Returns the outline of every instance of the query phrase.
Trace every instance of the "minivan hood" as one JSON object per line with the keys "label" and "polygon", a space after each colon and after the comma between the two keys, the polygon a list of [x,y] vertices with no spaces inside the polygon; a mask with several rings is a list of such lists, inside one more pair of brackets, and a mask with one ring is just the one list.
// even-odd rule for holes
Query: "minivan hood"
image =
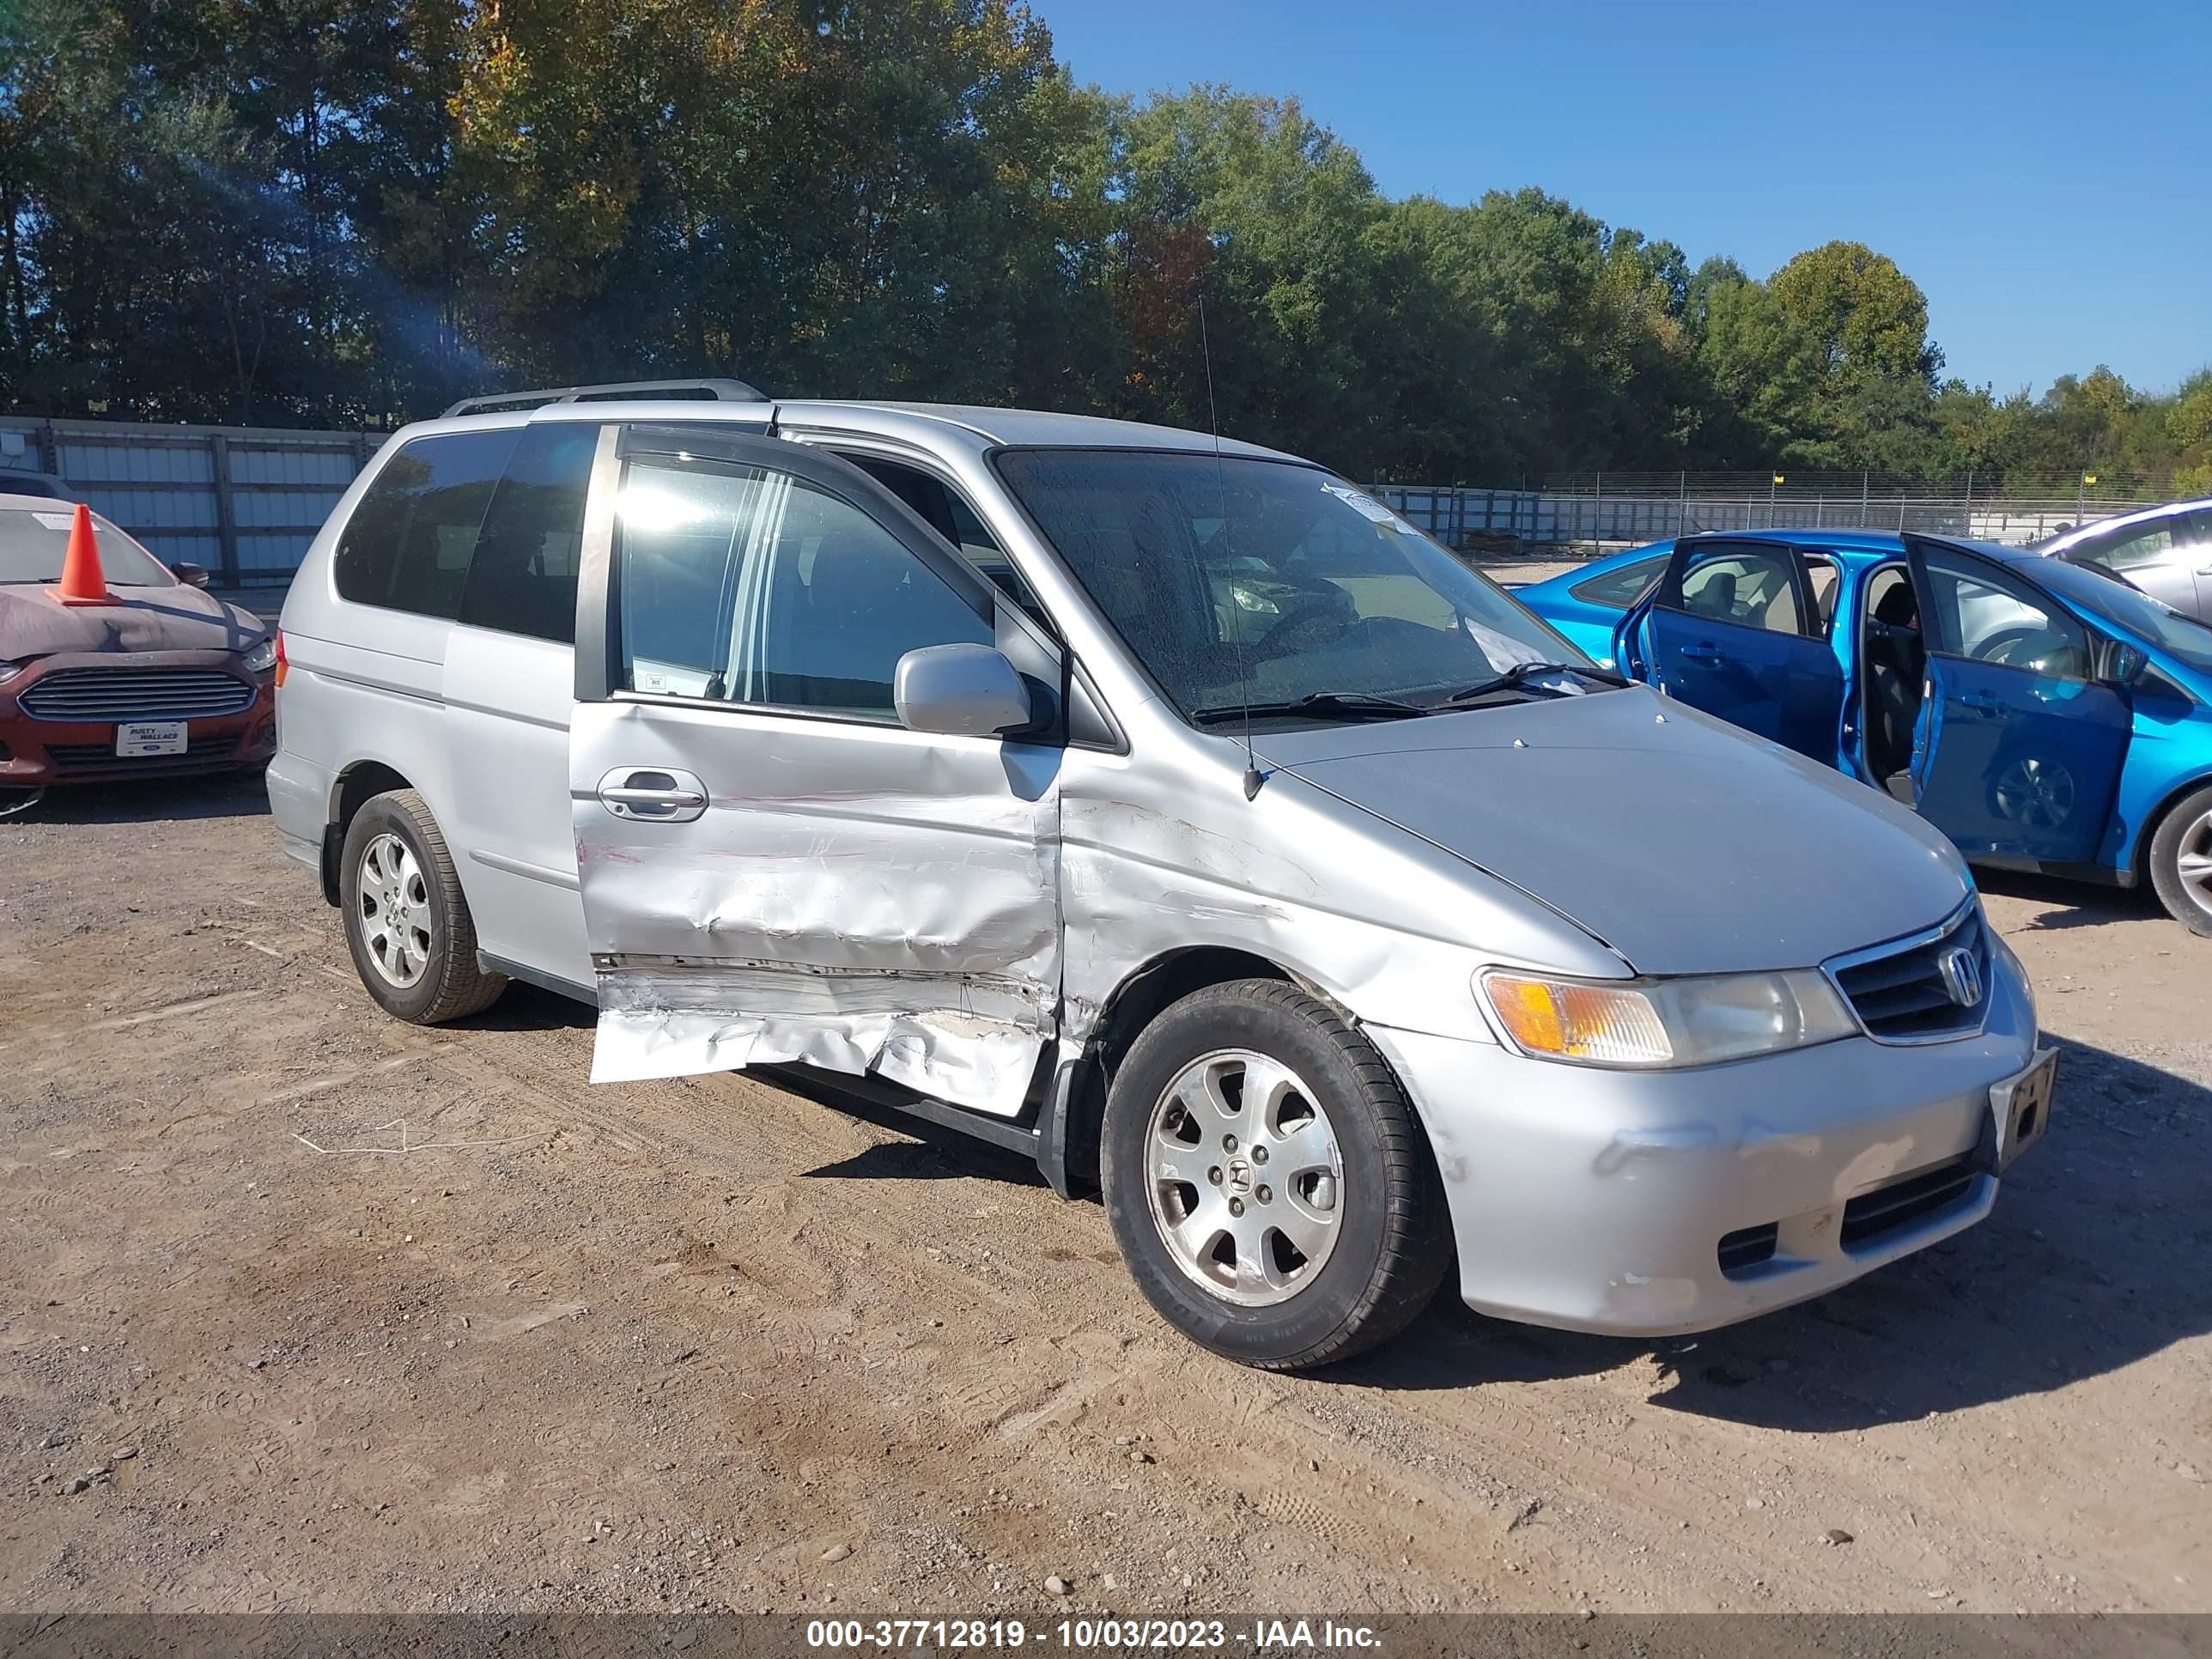
{"label": "minivan hood", "polygon": [[1608,945],[1639,974],[1673,975],[1802,967],[1939,923],[1972,890],[1961,858],[1935,829],[1874,789],[1640,687],[1623,690],[1482,708],[1413,720],[1262,732],[1254,741],[1264,759],[1528,892]]}
{"label": "minivan hood", "polygon": [[252,615],[188,584],[156,587],[119,586],[110,589],[112,603],[82,606],[58,604],[46,584],[0,584],[0,659],[71,653],[194,651],[244,651],[268,631]]}

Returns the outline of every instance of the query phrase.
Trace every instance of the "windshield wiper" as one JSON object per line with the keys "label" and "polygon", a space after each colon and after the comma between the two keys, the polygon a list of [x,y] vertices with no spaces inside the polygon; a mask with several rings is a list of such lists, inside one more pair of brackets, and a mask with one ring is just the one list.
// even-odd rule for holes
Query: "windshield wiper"
{"label": "windshield wiper", "polygon": [[1527,661],[1517,664],[1492,678],[1461,690],[1444,698],[1439,706],[1447,707],[1468,703],[1504,690],[1523,688],[1534,678],[1551,674],[1571,674],[1613,687],[1624,687],[1632,683],[1626,678],[1606,669],[1573,665],[1551,661]]}
{"label": "windshield wiper", "polygon": [[1189,718],[1197,724],[1212,725],[1242,719],[1248,714],[1254,718],[1288,715],[1307,715],[1363,719],[1395,719],[1418,716],[1430,712],[1426,708],[1394,697],[1362,692],[1322,690],[1297,698],[1209,707],[1193,711]]}

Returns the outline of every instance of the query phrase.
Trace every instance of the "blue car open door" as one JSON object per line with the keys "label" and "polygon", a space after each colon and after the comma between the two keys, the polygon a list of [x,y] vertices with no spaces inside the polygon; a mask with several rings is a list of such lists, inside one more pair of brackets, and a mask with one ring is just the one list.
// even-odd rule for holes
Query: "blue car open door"
{"label": "blue car open door", "polygon": [[1905,538],[1926,651],[1925,686],[1915,732],[1912,771],[1918,811],[1972,858],[2059,866],[2093,860],[2105,834],[2132,732],[2133,710],[2127,690],[2099,677],[2107,642],[2052,597],[2010,570],[1940,540]]}
{"label": "blue car open door", "polygon": [[1786,544],[1738,536],[1705,536],[1679,541],[1657,585],[1625,615],[1614,635],[1614,659],[1622,672],[1659,688],[1673,697],[1832,766],[1838,762],[1844,683],[1802,550]]}

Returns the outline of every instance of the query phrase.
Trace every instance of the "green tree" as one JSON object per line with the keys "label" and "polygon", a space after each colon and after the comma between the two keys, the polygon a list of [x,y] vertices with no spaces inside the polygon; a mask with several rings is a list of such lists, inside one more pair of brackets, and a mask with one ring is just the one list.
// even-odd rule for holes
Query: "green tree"
{"label": "green tree", "polygon": [[2185,380],[2165,414],[2167,437],[2176,453],[2177,467],[2172,488],[2177,496],[2212,496],[2212,368],[2205,368]]}
{"label": "green tree", "polygon": [[1290,100],[1209,86],[1134,100],[1072,82],[1041,22],[1012,0],[0,0],[0,388],[20,410],[305,424],[399,421],[478,387],[659,374],[736,374],[776,392],[1009,402],[1208,424],[1202,307],[1222,427],[1371,478],[1508,483],[1571,471],[1789,465],[2059,482],[2087,469],[2136,488],[2212,483],[2212,387],[2203,374],[2161,398],[2101,368],[2032,398],[1938,381],[1924,296],[1893,261],[1856,242],[1808,249],[1763,282],[1528,188],[1462,204],[1383,198],[1354,150]]}

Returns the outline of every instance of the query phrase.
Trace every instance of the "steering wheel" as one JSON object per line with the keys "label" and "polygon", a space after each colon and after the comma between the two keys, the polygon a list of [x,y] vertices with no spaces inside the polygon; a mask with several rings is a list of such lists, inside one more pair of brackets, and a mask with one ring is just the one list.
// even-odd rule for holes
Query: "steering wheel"
{"label": "steering wheel", "polygon": [[[2036,668],[2053,648],[2063,648],[2063,636],[2047,628],[2027,625],[2016,625],[1997,630],[1983,641],[1971,654],[1974,659],[2008,665]],[[2032,644],[2039,648],[2032,652],[2023,648]]]}
{"label": "steering wheel", "polygon": [[[1331,597],[1315,597],[1293,605],[1255,644],[1255,659],[1266,660],[1297,647],[1299,633],[1314,623],[1326,623],[1331,625],[1327,640],[1337,639],[1357,619],[1351,605],[1341,592]],[[1326,642],[1318,639],[1311,643]]]}

